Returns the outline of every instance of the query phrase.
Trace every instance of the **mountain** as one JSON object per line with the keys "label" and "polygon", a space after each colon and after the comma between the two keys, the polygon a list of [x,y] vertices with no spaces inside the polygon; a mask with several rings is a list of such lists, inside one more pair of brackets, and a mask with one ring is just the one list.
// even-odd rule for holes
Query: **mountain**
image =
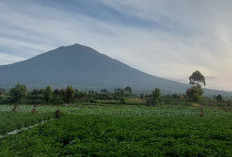
{"label": "mountain", "polygon": [[[52,86],[54,88],[61,88],[70,85],[76,88],[84,89],[88,90],[93,89],[93,90],[121,88],[128,86],[132,87],[134,91],[141,92],[148,92],[157,87],[161,89],[163,93],[184,93],[189,86],[186,84],[181,83],[153,76],[133,68],[127,65],[102,54],[91,48],[77,44],[69,46],[63,46],[47,52],[27,60],[8,65],[0,66],[0,87],[8,88],[12,87],[19,82],[24,84],[30,88],[43,88],[48,85]],[[214,94],[222,93],[219,91],[211,90],[207,90],[207,93]],[[225,92],[221,94],[228,93]]]}

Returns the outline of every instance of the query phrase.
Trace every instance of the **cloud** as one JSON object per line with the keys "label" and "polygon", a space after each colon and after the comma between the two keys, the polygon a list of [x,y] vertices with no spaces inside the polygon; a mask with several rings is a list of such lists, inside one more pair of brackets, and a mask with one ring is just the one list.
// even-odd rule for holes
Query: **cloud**
{"label": "cloud", "polygon": [[77,1],[73,0],[61,1],[63,0],[49,1],[38,0],[36,1],[22,0],[18,1],[8,0],[4,0],[0,2],[0,50],[6,54],[11,56],[9,60],[3,59],[0,55],[0,65],[12,63],[21,59],[26,59],[55,48],[62,45],[69,45],[75,43],[83,44],[92,47],[101,52],[107,55],[148,73],[158,76],[188,83],[188,77],[194,70],[200,70],[206,77],[207,87],[227,90],[231,90],[230,80],[232,79],[232,24],[231,20],[232,18],[231,1],[225,0],[220,1],[214,0],[208,0],[204,1],[198,0],[179,0],[175,1],[161,0],[146,0],[142,1],[138,0],[117,0],[113,1],[103,0],[89,1],[91,0],[83,0]]}
{"label": "cloud", "polygon": [[24,58],[15,56],[16,55],[11,55],[1,52],[0,53],[1,63],[4,65],[8,64],[10,62],[15,62],[19,61],[24,60]]}

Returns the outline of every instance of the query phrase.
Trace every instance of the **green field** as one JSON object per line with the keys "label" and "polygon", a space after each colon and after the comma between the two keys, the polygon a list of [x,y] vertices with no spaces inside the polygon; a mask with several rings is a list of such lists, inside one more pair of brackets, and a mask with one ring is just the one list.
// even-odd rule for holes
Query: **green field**
{"label": "green field", "polygon": [[24,112],[15,112],[17,113],[8,112],[4,111],[6,112],[0,112],[0,135],[3,135],[8,132],[25,127],[27,127],[33,125],[33,124],[42,122],[42,121],[51,119],[54,116],[50,113],[39,113],[41,114],[35,113],[35,114]]}
{"label": "green field", "polygon": [[[149,107],[138,105],[108,105],[69,105],[60,107],[63,114],[61,118],[50,121],[14,135],[7,135],[4,139],[0,139],[0,156],[232,156],[232,113],[230,108],[203,107],[204,117],[199,117],[199,107],[174,105],[165,105],[153,107]],[[11,112],[12,106],[0,106],[0,113],[2,118],[13,116],[8,121],[22,122],[15,119],[20,115],[26,119],[32,119],[39,115],[50,115],[57,108],[53,106],[38,106],[36,114],[30,114],[32,106],[20,105],[16,113]],[[6,120],[1,121],[1,127],[8,123]]]}

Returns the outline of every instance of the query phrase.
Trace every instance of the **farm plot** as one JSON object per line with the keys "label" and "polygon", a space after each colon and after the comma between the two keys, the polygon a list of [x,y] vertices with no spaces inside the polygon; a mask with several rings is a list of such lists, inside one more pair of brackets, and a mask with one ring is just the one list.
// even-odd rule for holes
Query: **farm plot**
{"label": "farm plot", "polygon": [[232,156],[232,119],[231,112],[227,112],[206,108],[204,112],[208,115],[202,118],[198,114],[198,108],[182,106],[173,107],[167,106],[162,108],[161,106],[152,108],[129,106],[90,106],[86,107],[78,107],[73,114],[70,114],[73,107],[65,107],[60,109],[65,113],[63,117],[49,122],[37,127],[20,133],[20,134],[8,136],[7,138],[0,140],[0,156]]}
{"label": "farm plot", "polygon": [[23,112],[0,112],[0,135],[3,135],[8,132],[12,131],[16,129],[20,129],[21,128],[30,126],[36,123],[42,122],[42,121],[50,119],[53,117],[53,114],[49,113],[44,114],[40,113],[42,114],[33,113],[35,114]]}
{"label": "farm plot", "polygon": [[[105,105],[107,104],[99,105],[91,104],[89,105],[63,105],[59,107],[62,112],[62,113],[67,114],[90,115],[88,114],[101,115],[132,115],[141,116],[174,117],[178,116],[183,117],[199,117],[199,107],[188,106],[180,105],[163,105],[152,107],[147,107],[143,105],[119,105],[111,104]],[[232,112],[227,110],[219,109],[218,109],[214,107],[203,107],[204,115],[206,117],[219,117],[232,116]],[[36,113],[44,113],[55,112],[56,108],[56,106],[52,105],[38,105],[36,108]],[[31,111],[33,107],[30,105],[19,105],[18,109],[17,107],[17,112],[31,112]],[[0,112],[3,111],[9,111],[9,113],[12,109],[12,106],[6,105],[1,105],[0,108]]]}

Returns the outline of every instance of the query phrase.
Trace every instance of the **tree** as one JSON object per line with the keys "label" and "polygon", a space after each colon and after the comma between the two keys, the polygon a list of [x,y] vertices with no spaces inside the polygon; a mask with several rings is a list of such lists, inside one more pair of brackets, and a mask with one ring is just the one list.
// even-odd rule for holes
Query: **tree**
{"label": "tree", "polygon": [[173,96],[172,97],[176,99],[178,99],[178,94],[176,93],[171,95]]}
{"label": "tree", "polygon": [[31,91],[31,95],[35,96],[42,95],[43,91],[42,89],[34,89]]}
{"label": "tree", "polygon": [[198,70],[194,72],[193,72],[191,76],[189,77],[190,83],[188,83],[194,86],[197,86],[202,87],[202,85],[206,86],[205,78]]}
{"label": "tree", "polygon": [[50,103],[53,97],[53,92],[50,86],[47,86],[45,90],[44,89],[43,94],[44,98],[47,103]]}
{"label": "tree", "polygon": [[5,89],[1,88],[0,89],[0,100],[2,100],[5,93]]}
{"label": "tree", "polygon": [[4,95],[6,91],[5,89],[1,88],[0,89],[0,96]]}
{"label": "tree", "polygon": [[65,95],[63,91],[66,91],[64,89],[58,90],[60,89],[57,89],[53,90],[53,94],[52,98],[53,96],[53,101],[52,101],[54,105],[59,105],[65,103],[65,96],[64,98]]}
{"label": "tree", "polygon": [[106,89],[101,89],[101,93],[108,93],[110,92]]}
{"label": "tree", "polygon": [[53,97],[56,98],[61,98],[62,97],[62,93],[59,89],[55,89],[53,92]]}
{"label": "tree", "polygon": [[91,90],[89,91],[88,92],[88,98],[91,99],[95,99],[97,97],[97,93],[95,91]]}
{"label": "tree", "polygon": [[159,88],[155,88],[155,89],[152,93],[151,95],[147,95],[145,96],[146,98],[146,105],[149,106],[153,106],[159,104],[161,104],[161,93]]}
{"label": "tree", "polygon": [[80,99],[84,100],[88,98],[88,93],[84,91],[81,91],[75,90],[75,97],[76,99]]}
{"label": "tree", "polygon": [[119,88],[115,89],[114,90],[114,98],[117,99],[121,99],[119,98],[124,97],[124,90]]}
{"label": "tree", "polygon": [[110,92],[106,89],[102,89],[100,93],[99,94],[99,99],[109,99],[110,97]]}
{"label": "tree", "polygon": [[140,95],[140,99],[144,99],[145,95],[146,94],[141,93]]}
{"label": "tree", "polygon": [[10,92],[10,96],[11,96],[14,102],[19,103],[17,102],[21,101],[22,98],[26,96],[27,91],[27,87],[24,85],[18,83],[14,88],[11,88]]}
{"label": "tree", "polygon": [[222,97],[219,93],[216,97],[216,99],[218,102],[222,101],[223,98]]}
{"label": "tree", "polygon": [[64,94],[65,94],[65,102],[67,103],[71,103],[73,101],[75,93],[74,88],[73,90],[72,86],[67,86],[67,87]]}
{"label": "tree", "polygon": [[132,91],[131,87],[128,86],[124,88],[125,97],[126,96],[131,96],[132,95]]}
{"label": "tree", "polygon": [[119,100],[119,104],[126,104],[126,101],[124,97],[121,97]]}
{"label": "tree", "polygon": [[33,90],[27,93],[26,102],[24,103],[31,104],[44,104],[45,102],[44,100],[43,89],[33,89]]}
{"label": "tree", "polygon": [[190,83],[188,83],[192,85],[192,87],[188,89],[187,88],[186,94],[191,100],[192,98],[192,101],[196,102],[200,102],[202,98],[203,93],[202,86],[203,85],[205,86],[206,85],[205,78],[199,71],[195,71],[195,73],[194,71],[190,77],[189,76]]}
{"label": "tree", "polygon": [[155,89],[152,93],[152,95],[153,101],[155,105],[157,104],[161,104],[161,93],[159,88],[155,88]]}

